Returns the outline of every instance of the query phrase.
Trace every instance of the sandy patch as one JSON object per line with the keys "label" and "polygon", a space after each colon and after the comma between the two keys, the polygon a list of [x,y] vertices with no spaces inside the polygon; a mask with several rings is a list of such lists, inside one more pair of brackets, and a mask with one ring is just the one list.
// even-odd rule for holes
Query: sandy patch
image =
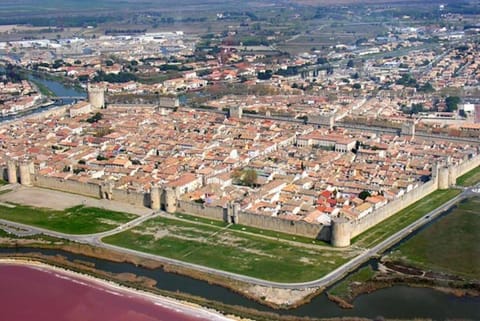
{"label": "sandy patch", "polygon": [[8,193],[0,195],[0,202],[8,202],[42,208],[48,208],[56,210],[64,210],[68,208],[80,205],[91,207],[102,208],[114,211],[130,213],[138,215],[147,215],[152,213],[151,209],[144,207],[138,207],[128,204],[122,202],[96,199],[74,194],[58,191],[33,187],[16,187],[15,189]]}

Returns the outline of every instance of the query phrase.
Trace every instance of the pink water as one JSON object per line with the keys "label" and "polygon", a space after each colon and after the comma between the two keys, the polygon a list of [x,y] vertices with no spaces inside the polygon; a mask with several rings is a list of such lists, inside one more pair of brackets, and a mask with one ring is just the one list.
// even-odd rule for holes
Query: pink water
{"label": "pink water", "polygon": [[[105,288],[85,280],[68,278],[62,275],[58,277],[57,272],[44,271],[29,267],[22,266],[0,265],[0,320],[11,321],[194,321],[205,320],[186,315],[168,308],[157,305],[145,299],[118,291]],[[116,294],[106,291],[117,292]]]}

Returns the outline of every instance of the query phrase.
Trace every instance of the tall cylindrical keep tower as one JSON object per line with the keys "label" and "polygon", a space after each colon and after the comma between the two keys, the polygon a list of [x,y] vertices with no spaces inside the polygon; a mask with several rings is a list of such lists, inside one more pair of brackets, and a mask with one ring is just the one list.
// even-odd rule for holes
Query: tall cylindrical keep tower
{"label": "tall cylindrical keep tower", "polygon": [[448,169],[449,177],[449,186],[455,186],[456,184],[457,173],[457,169],[455,165],[451,165]]}
{"label": "tall cylindrical keep tower", "polygon": [[105,93],[104,88],[103,88],[90,85],[88,87],[88,99],[93,109],[101,109],[105,107]]}
{"label": "tall cylindrical keep tower", "polygon": [[450,181],[449,176],[449,171],[448,167],[440,167],[438,171],[438,188],[441,189],[448,189],[450,185],[449,186]]}
{"label": "tall cylindrical keep tower", "polygon": [[165,208],[166,212],[171,213],[175,213],[177,209],[177,200],[175,191],[171,188],[166,188],[165,191]]}
{"label": "tall cylindrical keep tower", "polygon": [[150,195],[150,208],[156,211],[160,210],[160,192],[159,187],[155,186],[151,188]]}
{"label": "tall cylindrical keep tower", "polygon": [[347,219],[343,218],[336,218],[332,220],[331,229],[331,244],[335,247],[346,247],[350,246],[351,234],[351,223]]}
{"label": "tall cylindrical keep tower", "polygon": [[30,186],[32,185],[30,169],[30,164],[27,162],[22,162],[19,167],[20,175],[20,183],[25,186]]}
{"label": "tall cylindrical keep tower", "polygon": [[7,165],[8,182],[11,184],[15,184],[18,182],[17,175],[17,167],[15,161],[11,160],[8,160]]}

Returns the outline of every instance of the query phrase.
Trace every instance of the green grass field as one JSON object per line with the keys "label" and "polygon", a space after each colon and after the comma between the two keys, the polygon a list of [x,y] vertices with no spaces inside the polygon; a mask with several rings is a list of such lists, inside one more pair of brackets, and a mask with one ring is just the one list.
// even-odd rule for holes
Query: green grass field
{"label": "green grass field", "polygon": [[443,217],[433,224],[404,243],[396,250],[389,255],[392,259],[401,261],[414,266],[430,270],[458,275],[471,279],[480,280],[480,211],[478,210],[480,206],[480,198],[477,197],[461,203],[448,215]]}
{"label": "green grass field", "polygon": [[298,282],[316,279],[321,277],[342,264],[355,255],[354,251],[341,251],[307,248],[300,246],[295,246],[287,243],[258,236],[249,235],[241,232],[214,225],[210,226],[161,217],[152,219],[130,230],[103,239],[104,242],[140,251],[159,255],[222,270],[279,282]]}
{"label": "green grass field", "polygon": [[456,184],[460,186],[472,186],[480,182],[480,167],[476,167],[476,168],[457,178]]}
{"label": "green grass field", "polygon": [[371,247],[377,244],[396,232],[412,223],[427,213],[435,209],[462,192],[460,190],[452,189],[446,190],[438,190],[432,193],[389,218],[381,223],[352,239],[352,244],[362,247]]}
{"label": "green grass field", "polygon": [[105,210],[103,209],[78,206],[67,209],[63,211],[57,211],[49,209],[34,208],[26,206],[17,205],[12,208],[0,205],[0,218],[20,223],[31,225],[59,232],[71,234],[87,234],[103,232],[112,229],[137,217],[136,215]]}
{"label": "green grass field", "polygon": [[365,282],[369,280],[373,277],[375,273],[373,269],[369,265],[361,268],[357,271],[348,276],[328,290],[328,293],[342,298],[344,299],[348,299],[351,293],[351,288],[352,284],[359,282]]}

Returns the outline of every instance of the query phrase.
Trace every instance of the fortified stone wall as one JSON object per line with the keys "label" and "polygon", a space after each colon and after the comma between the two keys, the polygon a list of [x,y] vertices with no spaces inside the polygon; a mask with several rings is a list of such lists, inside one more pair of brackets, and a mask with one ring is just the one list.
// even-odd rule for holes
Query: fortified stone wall
{"label": "fortified stone wall", "polygon": [[193,202],[179,200],[177,203],[177,211],[182,212],[187,214],[191,214],[212,219],[222,221],[226,221],[226,214],[224,208],[216,206],[216,207],[205,206],[204,204],[200,204]]}
{"label": "fortified stone wall", "polygon": [[70,107],[70,105],[66,105],[64,106],[57,107],[44,111],[41,112],[41,113],[29,115],[25,117],[18,120],[20,122],[26,119],[45,119],[51,117],[56,117],[63,116],[67,114]]}
{"label": "fortified stone wall", "polygon": [[[152,207],[155,202],[156,207],[164,206],[170,212],[178,211],[226,222],[232,222],[248,226],[271,230],[296,235],[300,235],[326,241],[332,241],[339,246],[349,246],[349,240],[365,231],[436,190],[440,188],[447,188],[455,183],[455,179],[480,165],[480,154],[457,166],[441,167],[434,174],[432,180],[419,186],[408,193],[366,216],[356,221],[342,223],[342,226],[334,226],[340,222],[333,222],[331,226],[312,224],[302,221],[289,221],[275,217],[260,215],[231,209],[227,208],[206,206],[198,203],[179,200],[175,200],[174,195],[168,203],[165,190],[155,192],[153,202],[151,193],[130,192],[110,188],[110,193],[113,200],[124,202],[138,206]],[[31,176],[31,183],[35,186],[63,191],[102,199],[102,185],[93,183],[86,183],[39,175],[31,174],[32,170],[24,164],[25,175]],[[2,166],[0,170],[0,175],[5,179],[10,179],[8,167]],[[17,177],[16,173],[11,176]]]}
{"label": "fortified stone wall", "polygon": [[330,237],[331,231],[330,226],[326,226],[318,224],[312,224],[302,221],[290,221],[276,217],[267,216],[244,212],[240,212],[238,216],[238,224],[265,229],[271,230],[284,233],[304,236],[326,241],[330,241]]}
{"label": "fortified stone wall", "polygon": [[32,182],[34,186],[46,188],[63,191],[71,193],[78,194],[98,198],[100,197],[100,186],[96,184],[90,183],[83,183],[75,181],[62,179],[51,177],[38,175],[34,175]]}
{"label": "fortified stone wall", "polygon": [[456,167],[454,173],[456,175],[455,179],[463,175],[479,166],[480,166],[480,154],[473,157],[473,158],[462,163],[457,166]]}
{"label": "fortified stone wall", "polygon": [[416,188],[397,199],[389,203],[383,207],[360,219],[351,222],[350,238],[354,237],[374,226],[380,222],[390,217],[396,213],[438,189],[438,183],[436,177],[434,179]]}
{"label": "fortified stone wall", "polygon": [[145,206],[146,207],[150,207],[150,194],[148,193],[141,193],[123,190],[116,189],[112,189],[112,200],[128,203],[132,205],[141,207]]}
{"label": "fortified stone wall", "polygon": [[137,109],[144,108],[151,109],[156,108],[159,106],[156,104],[112,104],[108,105],[109,110],[110,109],[120,109],[133,108]]}
{"label": "fortified stone wall", "polygon": [[[261,215],[245,212],[239,212],[236,223],[248,226],[276,231],[289,234],[304,236],[326,241],[330,241],[330,227],[316,224],[312,224],[302,221],[290,221],[275,217]],[[193,202],[181,200],[177,202],[179,212],[183,212],[185,213],[222,221],[228,221],[227,209],[220,207],[211,207]]]}

